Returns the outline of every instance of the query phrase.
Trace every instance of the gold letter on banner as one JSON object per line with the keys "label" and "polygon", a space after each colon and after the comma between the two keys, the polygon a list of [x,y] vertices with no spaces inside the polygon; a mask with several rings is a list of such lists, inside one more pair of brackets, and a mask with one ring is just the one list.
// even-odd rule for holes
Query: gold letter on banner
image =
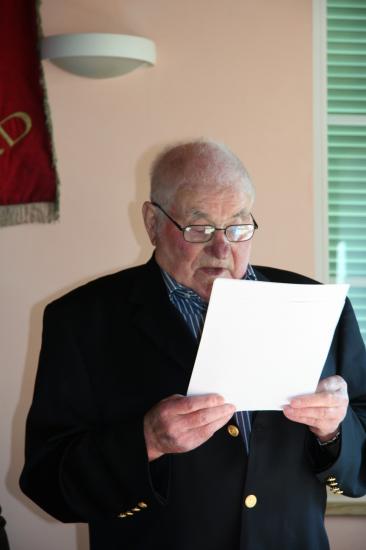
{"label": "gold letter on banner", "polygon": [[[32,127],[32,122],[31,118],[27,113],[23,112],[16,112],[3,119],[0,123],[0,136],[5,140],[9,147],[13,147],[16,143],[23,139],[30,131]],[[24,131],[18,136],[14,140],[4,129],[2,125],[13,118],[17,118],[21,119],[24,123],[25,127]],[[0,156],[6,151],[4,149],[0,149]]]}

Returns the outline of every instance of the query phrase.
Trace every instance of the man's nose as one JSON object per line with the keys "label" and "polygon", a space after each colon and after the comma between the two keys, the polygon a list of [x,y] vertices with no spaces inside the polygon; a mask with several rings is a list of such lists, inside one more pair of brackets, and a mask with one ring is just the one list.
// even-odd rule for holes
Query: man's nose
{"label": "man's nose", "polygon": [[223,259],[227,257],[230,250],[230,244],[226,237],[224,230],[216,230],[211,240],[207,243],[209,248],[212,255],[219,259]]}

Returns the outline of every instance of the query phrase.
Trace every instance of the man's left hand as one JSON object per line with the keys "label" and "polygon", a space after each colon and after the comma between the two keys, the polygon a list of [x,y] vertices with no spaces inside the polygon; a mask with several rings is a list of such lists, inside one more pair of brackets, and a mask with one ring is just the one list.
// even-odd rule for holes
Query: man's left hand
{"label": "man's left hand", "polygon": [[340,425],[346,414],[349,401],[346,382],[342,377],[335,375],[320,381],[314,394],[298,396],[292,399],[289,405],[285,405],[283,411],[286,417],[290,420],[308,425],[309,429],[313,432],[320,441],[327,441],[336,435]]}

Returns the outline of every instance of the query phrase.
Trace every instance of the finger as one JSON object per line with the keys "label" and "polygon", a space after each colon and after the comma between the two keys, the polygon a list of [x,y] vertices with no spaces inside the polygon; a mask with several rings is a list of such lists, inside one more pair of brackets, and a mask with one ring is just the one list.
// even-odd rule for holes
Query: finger
{"label": "finger", "polygon": [[347,392],[347,384],[345,380],[341,376],[337,375],[334,375],[323,379],[319,381],[316,391],[316,393],[325,391],[326,392],[336,392],[340,391]]}
{"label": "finger", "polygon": [[293,420],[306,423],[311,420],[315,418],[318,422],[331,421],[340,421],[344,418],[346,410],[345,408],[336,407],[322,408],[314,408],[298,409],[294,409],[290,407],[285,407],[284,412],[287,417]]}
{"label": "finger", "polygon": [[[335,375],[321,380],[318,384],[315,393],[297,396],[291,399],[291,405],[295,407],[310,406],[332,406],[336,403],[332,400],[331,396],[347,398],[346,399],[348,403],[347,384],[343,378],[338,375]],[[323,399],[329,399],[329,401],[322,401]],[[328,398],[324,398],[327,394]]]}
{"label": "finger", "polygon": [[348,396],[340,392],[333,393],[325,392],[320,392],[322,393],[317,393],[295,397],[290,400],[290,404],[292,408],[319,407],[339,407],[343,406],[348,403]]}
{"label": "finger", "polygon": [[[178,399],[171,399],[169,403],[174,409],[174,414],[187,414],[198,410],[207,408],[214,407],[224,404],[225,400],[221,395],[217,394],[207,394],[205,395],[191,396],[183,397],[183,396]],[[166,403],[168,404],[168,400]]]}
{"label": "finger", "polygon": [[225,423],[229,419],[231,418],[235,411],[235,406],[230,404],[224,404],[218,406],[201,409],[187,414],[181,415],[178,426],[182,429],[193,429],[213,423],[217,421]]}
{"label": "finger", "polygon": [[338,418],[339,415],[343,413],[344,409],[340,407],[308,407],[304,409],[295,409],[291,407],[284,407],[284,411],[287,414],[297,418],[316,418],[319,420]]}
{"label": "finger", "polygon": [[181,394],[173,394],[161,400],[160,403],[167,402],[175,401],[181,399],[185,397]]}
{"label": "finger", "polygon": [[184,434],[180,439],[179,444],[179,451],[175,452],[184,452],[195,448],[201,445],[209,439],[218,430],[224,426],[231,417],[230,415],[229,417],[218,419],[208,424],[195,429],[187,430]]}
{"label": "finger", "polygon": [[206,425],[201,427],[196,430],[198,434],[206,440],[214,434],[215,432],[223,427],[231,417],[232,416],[226,417],[228,416],[217,419]]}
{"label": "finger", "polygon": [[182,429],[181,424],[175,420],[174,429],[169,429],[168,431],[159,433],[156,439],[155,447],[162,453],[180,453],[189,451],[199,446],[212,436],[218,429],[225,425],[232,415],[231,412],[225,416],[216,419],[202,426],[191,428]]}
{"label": "finger", "polygon": [[[310,428],[316,429],[320,429],[324,425],[318,420],[320,419],[308,417],[307,418],[299,419],[289,419],[291,420],[298,423],[303,424],[309,427]],[[330,427],[328,431],[331,431]],[[339,426],[338,422],[336,425]]]}
{"label": "finger", "polygon": [[[318,429],[323,425],[324,425],[324,418],[323,420],[319,420],[319,418],[315,417],[307,416],[303,416],[299,415],[295,410],[295,412],[286,410],[284,410],[284,413],[287,418],[291,421],[298,423],[307,425],[309,428],[313,428]],[[340,423],[336,422],[337,426]],[[333,424],[332,420],[331,423]]]}

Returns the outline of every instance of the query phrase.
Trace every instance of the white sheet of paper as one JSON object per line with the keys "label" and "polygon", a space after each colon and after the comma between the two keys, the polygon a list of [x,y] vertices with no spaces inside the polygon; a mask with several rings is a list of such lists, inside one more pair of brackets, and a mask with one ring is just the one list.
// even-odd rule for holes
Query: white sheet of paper
{"label": "white sheet of paper", "polygon": [[349,286],[345,284],[321,285],[305,285],[224,279],[215,279],[203,332],[188,390],[188,395],[218,393],[224,396],[227,402],[234,404],[238,410],[281,410],[291,397],[314,392],[318,383],[344,303]]}

